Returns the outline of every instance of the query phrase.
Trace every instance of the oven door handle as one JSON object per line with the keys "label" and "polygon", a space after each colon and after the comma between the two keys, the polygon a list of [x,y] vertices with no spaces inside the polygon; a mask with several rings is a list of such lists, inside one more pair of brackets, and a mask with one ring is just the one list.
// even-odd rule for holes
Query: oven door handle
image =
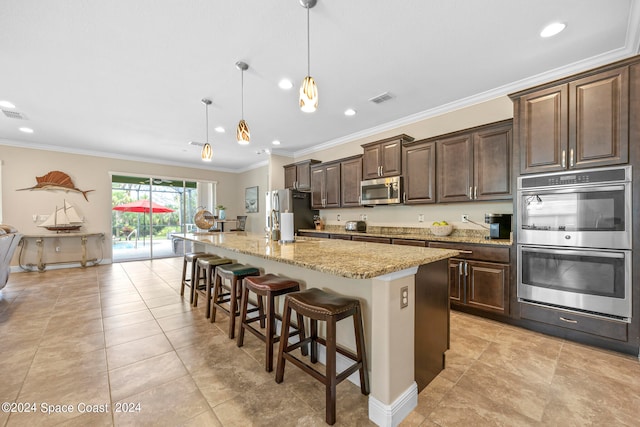
{"label": "oven door handle", "polygon": [[532,252],[554,254],[554,255],[593,256],[609,258],[624,259],[625,257],[625,251],[605,251],[597,250],[591,251],[580,249],[572,249],[568,250],[558,249],[551,249],[538,247],[522,246],[522,252]]}
{"label": "oven door handle", "polygon": [[603,186],[586,183],[587,184],[575,184],[570,188],[563,188],[551,189],[547,187],[537,190],[530,188],[519,190],[522,196],[526,197],[533,196],[538,196],[542,197],[548,195],[573,193],[588,192],[600,192],[623,191],[625,190],[625,184],[601,185]]}

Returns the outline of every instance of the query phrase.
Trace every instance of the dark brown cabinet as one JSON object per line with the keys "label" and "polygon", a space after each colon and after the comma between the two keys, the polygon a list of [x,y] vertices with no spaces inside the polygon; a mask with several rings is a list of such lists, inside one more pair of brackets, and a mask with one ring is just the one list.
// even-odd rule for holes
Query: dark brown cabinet
{"label": "dark brown cabinet", "polygon": [[311,207],[315,209],[340,207],[340,173],[341,169],[339,160],[334,162],[316,164],[311,166]]}
{"label": "dark brown cabinet", "polygon": [[416,142],[403,146],[403,163],[404,189],[403,200],[405,204],[424,204],[436,202],[435,184],[436,168],[436,141],[429,142]]}
{"label": "dark brown cabinet", "polygon": [[311,180],[310,169],[311,165],[319,163],[319,160],[308,160],[287,165],[284,166],[284,187],[290,189],[296,189],[302,191],[309,191],[311,188]]}
{"label": "dark brown cabinet", "polygon": [[449,275],[450,297],[453,306],[466,306],[485,311],[509,315],[509,285],[510,281],[509,248],[476,245],[434,242],[430,242],[429,247],[455,249],[460,251],[460,255],[449,260]]}
{"label": "dark brown cabinet", "polygon": [[438,140],[436,149],[437,155],[436,165],[437,175],[437,202],[453,202],[483,200],[495,200],[511,198],[511,169],[512,121],[508,120],[460,132]]}
{"label": "dark brown cabinet", "polygon": [[396,176],[402,174],[402,152],[401,148],[403,142],[411,142],[414,138],[404,134],[398,136],[375,142],[362,145],[364,150],[363,159],[363,175],[364,179],[371,179],[381,177]]}
{"label": "dark brown cabinet", "polygon": [[343,207],[353,207],[360,206],[360,184],[362,180],[362,155],[340,160],[340,183],[341,205]]}
{"label": "dark brown cabinet", "polygon": [[379,243],[390,244],[391,242],[391,238],[378,237],[374,236],[367,236],[353,235],[352,238],[353,241],[368,242],[375,243]]}
{"label": "dark brown cabinet", "polygon": [[625,66],[590,75],[561,84],[536,90],[514,98],[518,101],[514,113],[518,116],[519,126],[521,173],[536,173],[628,163],[629,127],[629,67]]}

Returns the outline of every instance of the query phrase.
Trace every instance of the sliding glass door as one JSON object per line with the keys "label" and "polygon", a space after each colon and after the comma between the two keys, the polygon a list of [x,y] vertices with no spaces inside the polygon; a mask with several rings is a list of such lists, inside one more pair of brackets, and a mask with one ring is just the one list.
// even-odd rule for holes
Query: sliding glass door
{"label": "sliding glass door", "polygon": [[112,210],[113,262],[181,256],[184,252],[183,241],[173,238],[173,234],[189,232],[190,224],[198,206],[198,183],[192,181],[146,177],[138,177],[118,175],[112,175]]}

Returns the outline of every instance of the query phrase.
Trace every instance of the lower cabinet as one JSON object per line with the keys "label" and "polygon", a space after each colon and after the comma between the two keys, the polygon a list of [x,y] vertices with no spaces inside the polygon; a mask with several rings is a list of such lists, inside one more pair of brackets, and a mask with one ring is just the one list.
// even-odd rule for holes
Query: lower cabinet
{"label": "lower cabinet", "polygon": [[435,248],[442,248],[460,250],[460,256],[449,259],[449,274],[450,300],[453,306],[465,306],[486,311],[505,315],[509,315],[509,293],[510,275],[509,254],[510,248],[478,245],[460,244],[453,244],[438,242],[431,242],[429,246]]}
{"label": "lower cabinet", "polygon": [[372,236],[364,236],[354,235],[352,238],[353,241],[369,242],[376,243],[381,243],[390,244],[391,242],[391,238],[378,237]]}

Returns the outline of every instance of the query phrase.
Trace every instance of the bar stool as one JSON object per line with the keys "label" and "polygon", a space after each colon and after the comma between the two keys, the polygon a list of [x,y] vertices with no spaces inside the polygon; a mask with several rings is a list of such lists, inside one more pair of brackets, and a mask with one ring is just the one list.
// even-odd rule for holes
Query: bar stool
{"label": "bar stool", "polygon": [[[268,274],[260,276],[245,278],[243,282],[243,288],[240,306],[240,323],[237,340],[237,346],[242,348],[244,340],[244,333],[245,328],[266,343],[266,359],[265,368],[267,372],[273,371],[273,344],[279,341],[280,337],[276,335],[275,320],[277,319],[282,320],[282,317],[276,312],[275,301],[275,297],[283,295],[291,292],[299,291],[300,287],[297,281],[272,274]],[[266,298],[266,311],[253,318],[248,317],[249,292],[253,292],[258,297],[259,304],[263,297]],[[304,337],[304,328],[302,315],[298,314],[298,323],[294,333],[289,335],[290,336],[299,334],[302,340]],[[264,328],[266,319],[266,329],[264,333],[257,329],[250,325],[257,321],[261,321],[261,327]],[[306,355],[306,347],[303,347],[303,354]]]}
{"label": "bar stool", "polygon": [[[190,287],[190,304],[193,304],[194,294],[194,290],[191,283],[192,283],[194,277],[196,277],[196,267],[198,258],[204,256],[210,256],[210,254],[203,252],[193,252],[184,254],[183,263],[182,276],[181,280],[180,295],[184,296],[185,287]],[[188,263],[191,263],[190,274],[191,274],[189,278],[186,277],[187,267],[188,269]]]}
{"label": "bar stool", "polygon": [[[235,336],[235,317],[239,315],[238,304],[242,295],[242,283],[245,278],[251,276],[259,276],[260,272],[258,268],[249,265],[239,264],[231,264],[217,267],[216,270],[213,297],[213,303],[211,307],[210,321],[215,323],[216,309],[217,307],[229,315],[229,338],[233,339]],[[224,292],[225,283],[225,279],[230,280],[229,292]],[[262,305],[260,300],[257,308],[262,312]],[[229,303],[228,309],[222,304]]]}
{"label": "bar stool", "polygon": [[[205,316],[208,317],[211,309],[211,288],[214,276],[214,270],[217,266],[234,263],[231,259],[218,257],[220,256],[213,255],[212,257],[204,257],[198,259],[196,272],[197,281],[195,287],[195,291],[193,306],[197,307],[198,295],[200,292],[206,299],[206,309]],[[200,273],[203,269],[205,273],[205,281],[204,285],[200,285]]]}
{"label": "bar stool", "polygon": [[[290,293],[285,295],[282,330],[277,361],[276,382],[281,384],[284,375],[285,361],[289,361],[324,384],[326,389],[326,422],[332,426],[336,420],[336,386],[354,372],[359,370],[361,391],[364,395],[369,395],[369,386],[361,310],[359,300],[328,293],[317,288],[311,288],[303,291]],[[336,346],[336,322],[353,315],[357,354]],[[288,340],[292,309],[298,313],[310,319],[310,336],[297,343],[289,345]],[[323,374],[292,354],[290,352],[308,343],[311,344],[310,363],[317,363],[317,343],[325,344],[326,349],[326,374]],[[339,374],[336,373],[336,351],[354,361],[354,364]],[[326,321],[326,339],[317,336],[317,321]]]}

